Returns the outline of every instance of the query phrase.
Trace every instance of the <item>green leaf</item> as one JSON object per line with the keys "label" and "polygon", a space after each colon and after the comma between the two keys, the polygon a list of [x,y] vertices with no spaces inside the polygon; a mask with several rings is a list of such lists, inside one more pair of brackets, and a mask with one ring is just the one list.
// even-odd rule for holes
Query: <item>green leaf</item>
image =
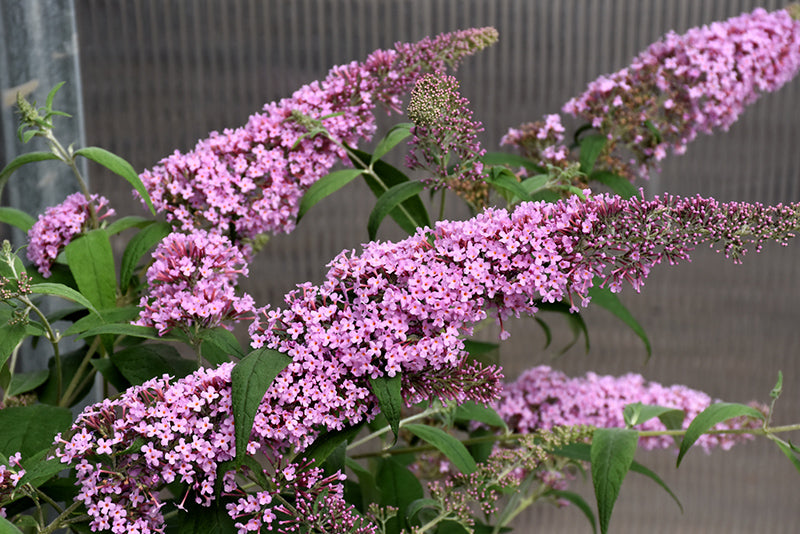
{"label": "green leaf", "polygon": [[222,327],[218,327],[211,329],[205,329],[199,334],[204,344],[208,343],[213,345],[218,349],[227,355],[231,355],[239,359],[243,358],[246,355],[235,335],[230,331]]}
{"label": "green leaf", "polygon": [[123,391],[132,386],[132,385],[117,368],[110,359],[104,358],[102,359],[91,359],[90,363],[103,377],[110,384],[118,391]]}
{"label": "green leaf", "polygon": [[62,334],[68,336],[83,333],[90,329],[106,325],[118,323],[122,323],[126,324],[138,317],[140,311],[138,307],[132,306],[127,306],[123,307],[99,310],[99,315],[91,314],[87,315],[76,321]]}
{"label": "green leaf", "polygon": [[593,169],[597,159],[606,145],[606,139],[603,135],[592,134],[584,137],[580,139],[580,149],[579,160],[581,172],[589,175]]}
{"label": "green leaf", "polygon": [[401,391],[401,387],[402,383],[401,374],[397,373],[394,377],[382,376],[369,379],[372,392],[376,396],[381,413],[385,416],[388,423],[394,434],[394,443],[396,443],[398,437],[401,412],[403,403]]}
{"label": "green leaf", "polygon": [[287,355],[272,349],[260,348],[251,352],[235,365],[231,373],[232,389],[232,405],[235,427],[236,462],[240,464],[246,453],[246,448],[252,429],[256,414],[267,390],[277,375],[292,362],[292,358]]}
{"label": "green leaf", "polygon": [[345,169],[332,172],[323,177],[308,188],[301,200],[298,212],[297,222],[315,205],[320,201],[348,184],[354,179],[365,172],[363,169]]}
{"label": "green leaf", "polygon": [[0,453],[8,456],[21,451],[23,459],[32,456],[40,451],[49,449],[56,434],[65,431],[70,427],[72,419],[71,412],[66,408],[61,408],[44,404],[36,404],[27,406],[8,407],[0,411],[0,426],[3,430],[0,434]]}
{"label": "green leaf", "polygon": [[15,170],[24,165],[29,163],[50,160],[59,160],[60,158],[51,152],[39,151],[41,152],[31,152],[19,155],[14,159],[0,171],[0,195],[10,176]]}
{"label": "green leaf", "polygon": [[589,289],[588,294],[591,298],[593,303],[610,312],[624,323],[641,339],[645,347],[648,359],[652,354],[652,347],[648,337],[644,329],[620,300],[610,289],[599,287],[599,280],[595,280],[595,285]]}
{"label": "green leaf", "polygon": [[380,498],[380,493],[378,489],[374,475],[355,460],[349,457],[345,457],[345,465],[357,476],[359,483],[363,509],[367,509],[369,504],[379,502]]}
{"label": "green leaf", "polygon": [[403,427],[408,430],[418,437],[435,447],[449,459],[458,470],[465,474],[473,473],[477,468],[477,464],[461,441],[439,428],[420,424],[408,424]]}
{"label": "green leaf", "polygon": [[89,300],[73,289],[62,284],[52,283],[46,283],[31,284],[31,292],[37,294],[43,294],[57,296],[72,301],[85,307],[93,313],[99,315],[98,311]]}
{"label": "green leaf", "polygon": [[11,325],[7,323],[0,327],[0,368],[2,368],[14,350],[27,335],[27,330],[26,326],[18,324]]}
{"label": "green leaf", "polygon": [[543,348],[545,349],[549,347],[552,341],[552,334],[551,330],[549,326],[545,321],[538,317],[534,317],[534,319],[541,328],[545,336],[545,344]]}
{"label": "green leaf", "polygon": [[399,509],[397,515],[387,523],[386,534],[398,534],[401,529],[406,527],[407,510],[413,502],[424,497],[423,488],[419,481],[408,469],[393,458],[383,458],[378,469],[376,480],[381,494],[379,504],[383,506],[393,506]]}
{"label": "green leaf", "polygon": [[9,207],[0,207],[0,222],[11,225],[27,233],[36,221],[35,219],[28,214],[20,210]]}
{"label": "green leaf", "polygon": [[27,484],[37,487],[69,467],[68,465],[61,463],[59,458],[46,459],[47,451],[43,451],[27,461],[23,460],[22,465],[26,472],[18,484],[20,486]]}
{"label": "green leaf", "polygon": [[[409,178],[402,172],[388,163],[378,160],[373,163],[370,154],[358,150],[350,149],[357,158],[351,157],[354,166],[358,168],[371,167],[378,179],[366,173],[363,175],[366,183],[376,197],[380,197],[389,189],[399,184],[410,182]],[[431,221],[424,204],[418,195],[406,200],[398,207],[391,211],[389,215],[401,228],[409,234],[413,234],[417,227],[425,226],[430,227]]]}
{"label": "green leaf", "polygon": [[23,532],[12,523],[5,518],[0,515],[0,533],[5,534],[23,534]]}
{"label": "green leaf", "polygon": [[668,493],[670,497],[674,500],[682,514],[683,512],[683,506],[677,496],[657,474],[645,466],[635,461],[631,465],[630,469],[631,471],[645,476],[649,478],[657,484]]}
{"label": "green leaf", "polygon": [[771,399],[776,400],[779,398],[782,392],[782,386],[783,380],[782,373],[779,369],[778,373],[778,377],[777,381],[770,394]]}
{"label": "green leaf", "polygon": [[111,361],[123,376],[133,385],[138,385],[152,378],[160,377],[166,373],[177,378],[183,377],[195,371],[197,367],[196,361],[183,358],[175,348],[169,345],[153,343],[127,348],[114,353],[110,357]]}
{"label": "green leaf", "polygon": [[573,334],[573,338],[565,347],[561,349],[560,354],[564,353],[572,347],[580,339],[580,335],[583,334],[585,341],[585,349],[588,354],[590,347],[590,342],[588,328],[583,318],[579,312],[570,312],[570,304],[563,302],[559,302],[551,303],[537,300],[535,304],[538,310],[562,314]]}
{"label": "green leaf", "polygon": [[226,508],[226,502],[230,499],[212,499],[211,506],[205,506],[195,503],[193,499],[188,499],[185,504],[186,512],[178,511],[177,520],[177,534],[236,534],[238,530],[233,519],[229,515]]}
{"label": "green leaf", "polygon": [[595,534],[597,532],[595,516],[591,508],[585,500],[578,494],[570,491],[556,490],[550,490],[547,494],[557,498],[567,500],[576,506],[585,516],[589,522]]}
{"label": "green leaf", "polygon": [[[384,218],[404,201],[420,193],[426,187],[420,182],[407,182],[392,187],[382,195],[378,199],[369,217],[367,225],[369,240],[375,240],[377,235],[377,231]],[[420,221],[415,221],[416,225],[421,227]]]}
{"label": "green leaf", "polygon": [[341,445],[348,442],[357,435],[364,426],[365,421],[356,425],[347,427],[341,430],[325,432],[315,439],[314,442],[301,454],[306,458],[310,460],[314,460],[316,466],[321,466],[324,461]]}
{"label": "green leaf", "polygon": [[45,107],[47,111],[52,111],[53,102],[56,94],[60,89],[66,82],[65,81],[61,81],[54,86],[49,92],[46,99]]}
{"label": "green leaf", "polygon": [[402,123],[396,125],[390,129],[384,137],[380,141],[376,147],[371,159],[373,161],[379,160],[387,153],[399,143],[411,135],[411,128],[415,125],[412,123]]}
{"label": "green leaf", "polygon": [[82,294],[99,309],[113,308],[116,304],[116,278],[113,254],[108,235],[102,230],[92,230],[69,243],[65,249],[67,262],[79,289]]}
{"label": "green leaf", "polygon": [[120,287],[124,293],[129,285],[134,271],[143,255],[159,242],[173,231],[172,227],[169,223],[163,222],[156,222],[143,229],[131,238],[122,256],[120,270]]}
{"label": "green leaf", "polygon": [[543,175],[537,175],[523,180],[520,184],[521,186],[529,195],[533,193],[543,189],[548,183],[551,177],[543,173]]}
{"label": "green leaf", "polygon": [[636,426],[656,417],[660,418],[664,415],[672,413],[667,419],[670,421],[678,420],[678,425],[680,425],[683,419],[685,414],[682,410],[673,408],[655,405],[645,405],[639,402],[626,405],[623,410],[623,417],[626,424],[630,427]]}
{"label": "green leaf", "polygon": [[130,163],[118,156],[102,148],[96,147],[86,147],[76,151],[74,155],[85,157],[107,168],[107,169],[124,178],[129,182],[144,200],[152,214],[155,215],[156,213],[148,193],[136,172]]}
{"label": "green leaf", "polygon": [[81,338],[91,337],[102,334],[114,334],[156,340],[171,340],[169,341],[181,340],[181,338],[173,335],[166,334],[162,336],[158,334],[155,328],[130,324],[114,323],[91,328],[78,336]]}
{"label": "green leaf", "polygon": [[422,498],[414,501],[408,506],[407,511],[407,516],[409,520],[413,520],[415,515],[424,508],[429,508],[438,509],[438,503],[436,500],[429,498]]}
{"label": "green leaf", "polygon": [[594,430],[590,453],[592,477],[598,509],[598,514],[601,533],[607,533],[612,511],[620,490],[622,482],[630,468],[638,443],[638,432],[630,429],[612,428],[604,428]]}
{"label": "green leaf", "polygon": [[45,382],[50,374],[48,370],[38,370],[24,373],[15,373],[12,378],[8,387],[7,396],[15,396],[34,390]]}
{"label": "green leaf", "polygon": [[737,417],[744,416],[748,416],[763,420],[765,416],[754,408],[746,405],[733,403],[717,403],[709,406],[699,414],[695,418],[690,424],[681,443],[676,465],[680,466],[683,458],[690,448],[697,440],[702,435],[708,431],[714,426],[719,423]]}
{"label": "green leaf", "polygon": [[634,186],[629,180],[625,178],[608,171],[601,170],[592,172],[589,176],[589,181],[595,181],[605,185],[611,189],[616,194],[625,199],[629,199],[639,194],[639,189]]}
{"label": "green leaf", "polygon": [[797,471],[800,473],[800,458],[798,458],[797,449],[790,444],[788,445],[780,440],[773,440],[779,448],[784,454],[791,462]]}
{"label": "green leaf", "polygon": [[464,349],[468,352],[471,359],[487,365],[495,365],[499,363],[499,344],[497,343],[479,341],[471,339],[466,339],[464,342]]}
{"label": "green leaf", "polygon": [[531,198],[528,192],[522,185],[515,175],[507,169],[499,169],[498,172],[492,172],[484,180],[496,188],[496,189],[506,191],[512,195],[512,199],[515,197],[523,201],[529,201]]}
{"label": "green leaf", "polygon": [[143,228],[153,223],[153,221],[139,216],[125,216],[113,222],[104,229],[109,236],[117,234],[132,227]]}
{"label": "green leaf", "polygon": [[542,169],[532,161],[516,154],[500,152],[490,152],[479,158],[479,160],[486,166],[507,166],[513,169],[522,167],[528,170],[537,173],[541,173]]}
{"label": "green leaf", "polygon": [[454,419],[460,421],[478,421],[494,427],[498,427],[507,430],[508,428],[505,422],[493,408],[477,404],[473,401],[466,401],[457,407],[454,413]]}

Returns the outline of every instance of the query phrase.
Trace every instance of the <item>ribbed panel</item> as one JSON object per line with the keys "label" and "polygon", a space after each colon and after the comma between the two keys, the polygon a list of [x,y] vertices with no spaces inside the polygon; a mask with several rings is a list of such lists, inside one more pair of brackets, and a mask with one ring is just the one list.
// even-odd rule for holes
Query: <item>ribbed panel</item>
{"label": "ribbed panel", "polygon": [[[637,53],[670,29],[680,31],[755,8],[755,0],[614,0],[392,0],[232,0],[78,0],[78,8],[88,143],[104,146],[130,159],[138,170],[150,166],[175,149],[186,150],[211,130],[241,125],[267,101],[287,96],[302,84],[321,78],[332,65],[363,58],[373,49],[467,26],[495,25],[501,34],[499,44],[468,61],[459,72],[463,90],[486,127],[483,139],[491,151],[507,128],[555,111],[599,75],[624,67]],[[738,266],[703,250],[689,266],[656,269],[640,296],[626,290],[622,297],[649,333],[655,355],[646,367],[640,340],[599,309],[586,310],[593,345],[588,358],[578,346],[553,364],[571,373],[636,371],[665,383],[684,383],[730,401],[766,400],[779,369],[784,372],[786,391],[776,416],[780,423],[800,420],[797,309],[800,290],[800,242],[785,249],[774,247]],[[682,516],[666,494],[651,482],[632,474],[624,486],[612,522],[613,532],[795,532],[797,475],[780,452],[760,442],[706,458],[694,450],[677,473],[670,454],[643,454],[638,459],[658,471],[682,499],[687,511]],[[764,97],[727,133],[696,140],[685,155],[666,160],[662,174],[644,186],[651,192],[712,195],[720,199],[771,202],[799,201],[800,79],[778,93]],[[347,191],[320,204],[292,235],[276,237],[258,259],[246,287],[260,303],[274,303],[297,282],[321,279],[325,263],[343,248],[353,248],[366,239],[365,223],[373,199],[361,184],[352,184]],[[559,345],[570,340],[560,318],[544,316],[558,332],[553,348],[539,351],[545,338],[529,320],[512,326],[513,337],[502,347],[508,375],[550,359]],[[556,510],[543,504],[519,519],[519,532],[588,532],[586,523],[577,509]],[[102,193],[112,197],[118,212],[137,213],[124,181],[92,178]],[[757,4],[774,10],[782,3],[772,0]],[[384,238],[398,236],[387,227]],[[577,484],[587,496],[589,484]]]}

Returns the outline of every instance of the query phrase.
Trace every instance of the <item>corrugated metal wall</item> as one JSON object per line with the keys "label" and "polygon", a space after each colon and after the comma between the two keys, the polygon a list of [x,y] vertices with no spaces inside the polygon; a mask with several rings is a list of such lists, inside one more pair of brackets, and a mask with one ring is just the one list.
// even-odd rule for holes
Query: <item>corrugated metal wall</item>
{"label": "corrugated metal wall", "polygon": [[[737,0],[461,0],[128,0],[77,0],[88,141],[122,154],[141,170],[175,149],[186,150],[211,130],[239,126],[265,102],[286,96],[302,84],[322,77],[332,65],[363,58],[373,49],[460,27],[494,25],[501,38],[497,46],[466,62],[459,74],[463,90],[486,127],[483,139],[490,151],[507,128],[556,110],[598,75],[619,69],[648,44],[670,29],[680,31],[761,6],[775,10],[780,3]],[[771,247],[737,266],[712,253],[699,250],[693,264],[656,270],[640,296],[628,290],[622,296],[649,332],[655,354],[646,367],[639,339],[597,309],[586,310],[593,345],[588,357],[577,347],[552,363],[570,373],[636,371],[666,383],[684,383],[730,401],[766,400],[779,369],[785,373],[785,392],[776,417],[779,422],[800,421],[800,333],[796,303],[800,294],[800,242],[787,248]],[[611,525],[615,532],[796,532],[799,477],[781,453],[759,442],[703,458],[694,450],[676,473],[672,454],[643,454],[638,458],[661,474],[683,500],[686,511],[682,516],[664,492],[635,474],[624,484]],[[644,186],[651,192],[712,195],[720,199],[771,202],[800,200],[800,151],[796,150],[800,124],[800,79],[778,93],[761,99],[728,133],[696,140],[685,156],[668,160],[661,175]],[[258,259],[247,286],[259,303],[275,302],[297,282],[321,279],[325,263],[341,250],[366,240],[365,222],[372,200],[365,188],[352,184],[349,191],[318,206],[293,235],[276,237]],[[529,320],[512,325],[512,337],[502,348],[509,377],[534,364],[552,361],[553,350],[539,350],[545,339]],[[577,509],[557,510],[542,505],[519,520],[519,532],[582,532],[588,527]],[[125,183],[95,174],[92,183],[124,213],[138,213]]]}

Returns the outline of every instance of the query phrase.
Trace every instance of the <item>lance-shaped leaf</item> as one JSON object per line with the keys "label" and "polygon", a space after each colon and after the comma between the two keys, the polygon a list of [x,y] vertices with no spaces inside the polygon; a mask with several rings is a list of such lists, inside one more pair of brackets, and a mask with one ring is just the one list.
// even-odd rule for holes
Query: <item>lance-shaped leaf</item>
{"label": "lance-shaped leaf", "polygon": [[604,136],[595,134],[583,137],[580,141],[580,152],[579,156],[580,170],[587,175],[590,174],[593,169],[597,159],[605,146],[606,142],[606,138]]}
{"label": "lance-shaped leaf", "polygon": [[376,161],[383,157],[387,153],[399,143],[411,135],[411,128],[415,125],[412,123],[400,123],[391,128],[387,133],[380,141],[376,147],[372,155],[372,160]]}
{"label": "lance-shaped leaf", "polygon": [[26,164],[34,162],[50,160],[59,160],[60,158],[51,152],[38,151],[22,154],[13,159],[9,164],[0,171],[0,195],[10,176],[16,169]]}
{"label": "lance-shaped leaf", "polygon": [[165,237],[172,231],[172,226],[165,222],[158,222],[150,225],[138,232],[129,242],[122,256],[120,270],[120,286],[123,292],[127,289],[134,271],[140,260],[150,249]]}
{"label": "lance-shaped leaf", "polygon": [[0,222],[11,225],[25,232],[26,232],[32,227],[36,220],[28,214],[20,210],[9,207],[0,207]]}
{"label": "lance-shaped leaf", "polygon": [[183,377],[197,370],[197,362],[192,359],[183,358],[173,346],[155,343],[153,344],[144,344],[124,349],[115,353],[110,356],[111,361],[123,376],[133,385],[141,384],[149,379],[162,376],[166,374],[176,377]]}
{"label": "lance-shaped leaf", "polygon": [[576,506],[584,515],[587,519],[592,527],[593,533],[597,532],[595,515],[587,502],[578,494],[570,491],[556,490],[550,490],[547,494],[570,502]]}
{"label": "lance-shaped leaf", "polygon": [[[383,161],[377,160],[373,162],[370,154],[352,148],[353,155],[350,159],[357,168],[371,168],[376,177],[367,173],[363,174],[366,183],[376,197],[380,197],[389,189],[397,185],[410,182],[409,178],[402,172],[393,166]],[[388,214],[405,231],[409,234],[413,234],[417,227],[431,226],[431,221],[424,204],[418,195],[407,199]]]}
{"label": "lance-shaped leaf", "polygon": [[408,430],[418,437],[436,448],[449,459],[458,470],[465,474],[473,473],[477,469],[477,465],[467,449],[458,439],[439,428],[420,424],[408,424],[403,427]]}
{"label": "lance-shaped leaf", "polygon": [[522,156],[513,153],[495,152],[489,152],[479,158],[479,159],[486,167],[503,165],[512,168],[524,168],[534,173],[540,173],[544,170],[532,161]]}
{"label": "lance-shaped leaf", "polygon": [[245,353],[242,349],[240,344],[235,335],[230,331],[222,327],[215,327],[217,328],[203,330],[200,335],[204,345],[209,344],[213,345],[219,350],[227,356],[231,355],[240,359],[244,357]]}
{"label": "lance-shaped leaf", "polygon": [[367,227],[370,240],[375,240],[377,235],[377,231],[381,223],[386,216],[406,200],[418,194],[424,190],[424,184],[415,181],[399,184],[391,188],[379,197],[369,217]]}
{"label": "lance-shaped leaf", "polygon": [[629,180],[625,178],[608,171],[599,170],[591,173],[589,177],[589,181],[595,181],[603,184],[610,188],[614,193],[625,199],[631,198],[637,195],[639,191]]}
{"label": "lance-shaped leaf", "polygon": [[105,232],[110,236],[116,234],[133,227],[142,228],[154,223],[152,220],[139,216],[126,216],[116,220],[105,228]]}
{"label": "lance-shaped leaf", "polygon": [[680,445],[676,466],[680,466],[683,458],[690,448],[697,440],[701,436],[717,424],[730,419],[742,416],[748,416],[763,420],[764,416],[761,412],[750,406],[734,403],[717,403],[709,406],[694,418],[687,429],[683,439]]}
{"label": "lance-shaped leaf", "polygon": [[392,457],[381,459],[377,474],[376,480],[380,494],[379,504],[383,506],[392,506],[398,509],[397,515],[387,522],[386,534],[397,534],[406,527],[407,510],[412,503],[424,497],[424,493],[421,483],[407,468]]}
{"label": "lance-shaped leaf", "polygon": [[93,313],[100,315],[98,311],[91,302],[78,292],[71,288],[62,284],[52,283],[45,283],[32,284],[31,288],[31,292],[37,294],[43,294],[57,296],[72,301],[85,307]]}
{"label": "lance-shaped leaf", "polygon": [[673,408],[655,405],[645,405],[640,402],[625,405],[623,412],[623,417],[626,424],[631,427],[641,424],[657,416],[667,428],[671,430],[680,428],[685,414],[682,410]]}
{"label": "lance-shaped leaf", "polygon": [[65,255],[70,269],[81,293],[99,309],[107,309],[116,306],[116,279],[113,254],[108,235],[102,230],[93,230],[67,244],[65,251]]}
{"label": "lance-shaped leaf", "polygon": [[9,456],[17,452],[21,452],[24,459],[50,447],[56,434],[68,430],[72,420],[71,412],[66,408],[61,408],[44,404],[35,404],[27,406],[13,406],[0,410],[0,426],[3,430],[0,434],[0,453]]}
{"label": "lance-shaped leaf", "polygon": [[592,304],[595,304],[607,310],[623,322],[641,339],[644,344],[648,358],[652,355],[652,348],[647,335],[644,329],[633,316],[616,295],[607,288],[603,288],[599,287],[599,280],[595,280],[596,284],[588,290],[588,294],[592,300]]}
{"label": "lance-shaped leaf", "polygon": [[593,434],[591,449],[591,469],[592,477],[598,509],[598,515],[601,533],[607,533],[613,508],[618,496],[622,482],[630,468],[637,448],[638,440],[638,432],[630,429],[612,428],[596,429]]}
{"label": "lance-shaped leaf", "polygon": [[267,390],[278,374],[292,362],[292,358],[276,350],[265,348],[261,348],[253,351],[236,364],[231,373],[232,391],[232,405],[235,427],[236,461],[239,466],[244,457],[256,414]]}
{"label": "lance-shaped leaf", "polygon": [[354,179],[366,171],[359,169],[344,169],[329,173],[310,186],[302,197],[298,211],[297,220],[298,223],[310,209],[320,201],[348,184]]}
{"label": "lance-shaped leaf", "polygon": [[97,147],[86,147],[75,151],[75,155],[85,157],[105,167],[114,173],[122,177],[129,182],[144,200],[150,211],[154,215],[156,213],[148,193],[132,165],[124,159],[104,149]]}
{"label": "lance-shaped leaf", "polygon": [[369,379],[372,392],[376,396],[380,410],[388,422],[390,427],[394,434],[394,442],[396,443],[399,431],[399,424],[403,402],[401,392],[402,379],[399,373],[393,377],[383,376]]}
{"label": "lance-shaped leaf", "polygon": [[303,452],[303,456],[310,460],[314,460],[316,466],[320,466],[339,446],[349,441],[357,435],[367,422],[363,421],[361,423],[336,431],[332,431],[326,432],[317,437],[313,443]]}
{"label": "lance-shaped leaf", "polygon": [[458,421],[462,421],[466,422],[475,421],[481,422],[494,427],[498,427],[507,430],[507,426],[505,422],[493,408],[475,403],[474,401],[467,401],[457,407],[454,413],[454,419]]}

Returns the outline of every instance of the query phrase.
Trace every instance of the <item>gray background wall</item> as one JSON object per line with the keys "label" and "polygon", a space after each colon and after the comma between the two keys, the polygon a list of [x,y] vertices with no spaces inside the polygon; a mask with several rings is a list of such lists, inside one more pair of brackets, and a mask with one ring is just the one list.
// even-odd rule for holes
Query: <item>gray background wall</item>
{"label": "gray background wall", "polygon": [[[373,49],[469,26],[495,25],[501,35],[499,44],[466,62],[459,73],[463,92],[486,127],[482,141],[492,151],[507,128],[554,111],[597,76],[626,66],[634,55],[671,28],[678,31],[747,11],[758,5],[775,10],[781,3],[738,0],[463,0],[128,0],[75,0],[87,142],[122,154],[140,171],[176,149],[185,151],[211,130],[241,125],[266,102],[288,95],[300,85],[322,77],[331,66],[367,56]],[[547,362],[571,374],[639,372],[662,383],[683,383],[729,401],[767,400],[779,369],[785,374],[785,392],[775,417],[778,424],[800,421],[800,333],[796,303],[800,294],[800,242],[786,248],[770,247],[737,266],[706,250],[698,251],[692,264],[656,269],[639,296],[627,288],[622,297],[647,330],[653,345],[653,357],[646,366],[640,340],[601,310],[590,308],[585,312],[593,344],[588,357],[579,346],[556,359],[555,350],[570,339],[559,318],[551,318],[558,335],[553,348],[543,350],[544,336],[529,318],[511,325],[512,337],[501,349],[508,377],[534,365]],[[672,453],[646,453],[636,458],[661,474],[685,504],[683,516],[661,489],[633,473],[623,487],[611,525],[616,532],[796,532],[799,476],[778,450],[758,441],[707,457],[694,450],[676,472]],[[683,157],[669,159],[658,177],[643,185],[650,194],[660,192],[712,195],[719,199],[776,202],[800,201],[798,135],[800,128],[800,79],[762,99],[727,133],[697,140]],[[257,260],[246,286],[259,303],[275,302],[298,282],[321,280],[325,263],[341,250],[366,241],[366,219],[373,199],[361,184],[351,184],[350,190],[319,205],[292,235],[275,237]],[[544,504],[519,519],[519,532],[587,532],[586,522],[576,509],[557,510]],[[111,198],[119,213],[141,213],[125,183],[92,171],[93,188]],[[450,217],[466,216],[454,204]],[[590,483],[575,483],[590,496]],[[398,235],[386,228],[381,236],[389,239]]]}

